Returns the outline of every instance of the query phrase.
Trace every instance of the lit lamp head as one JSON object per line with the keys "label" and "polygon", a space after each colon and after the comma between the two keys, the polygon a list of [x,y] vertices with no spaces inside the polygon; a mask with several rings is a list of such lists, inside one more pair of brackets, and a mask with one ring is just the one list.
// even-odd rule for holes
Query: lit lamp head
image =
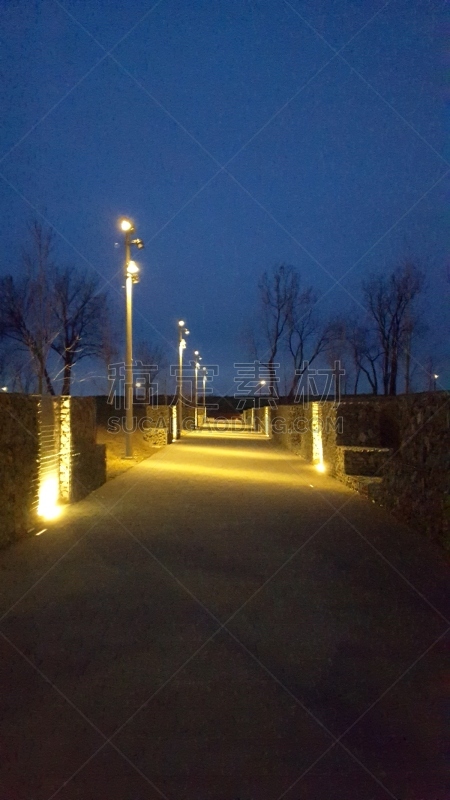
{"label": "lit lamp head", "polygon": [[134,230],[132,223],[128,219],[124,218],[120,221],[120,228],[125,232],[129,232],[133,230]]}
{"label": "lit lamp head", "polygon": [[127,277],[131,277],[133,283],[135,283],[139,282],[139,268],[137,264],[133,261],[129,261],[127,265]]}
{"label": "lit lamp head", "polygon": [[178,324],[180,327],[184,327],[185,323],[184,320],[179,320]]}

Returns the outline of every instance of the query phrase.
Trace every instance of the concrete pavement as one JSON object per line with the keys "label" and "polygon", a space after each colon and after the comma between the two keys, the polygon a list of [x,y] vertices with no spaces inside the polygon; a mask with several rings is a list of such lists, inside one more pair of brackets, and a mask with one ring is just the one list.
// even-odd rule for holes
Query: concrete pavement
{"label": "concrete pavement", "polygon": [[449,800],[445,753],[445,649],[449,610],[445,592],[449,562],[440,550],[340,484],[254,433],[194,432],[109,483],[72,508],[44,532],[0,554],[1,606],[1,677],[0,800],[157,800],[349,800]]}

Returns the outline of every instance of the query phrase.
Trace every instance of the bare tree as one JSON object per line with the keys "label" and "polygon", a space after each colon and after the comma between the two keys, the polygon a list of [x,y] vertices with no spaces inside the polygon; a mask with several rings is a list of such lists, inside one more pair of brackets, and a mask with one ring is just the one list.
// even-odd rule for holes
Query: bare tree
{"label": "bare tree", "polygon": [[62,370],[63,378],[61,394],[70,395],[73,370],[76,363],[85,358],[92,357],[101,357],[105,345],[104,334],[109,328],[109,312],[106,292],[100,291],[100,282],[97,276],[88,276],[85,271],[80,271],[70,266],[63,269],[56,269],[50,287],[50,301],[57,333],[52,342],[51,347],[59,355],[63,362]]}
{"label": "bare tree", "polygon": [[378,340],[372,328],[368,323],[368,319],[362,320],[351,316],[347,322],[346,329],[346,339],[351,356],[355,372],[355,381],[354,392],[357,394],[359,378],[361,374],[365,375],[373,395],[377,395],[379,390],[378,366],[382,353]]}
{"label": "bare tree", "polygon": [[49,356],[52,350],[62,359],[62,394],[70,394],[72,371],[76,362],[83,358],[101,355],[105,342],[104,332],[108,329],[108,311],[106,293],[99,291],[99,279],[89,277],[86,272],[72,268],[58,268],[53,260],[54,236],[52,229],[46,229],[36,220],[30,227],[30,247],[23,252],[24,275],[18,278],[8,275],[0,280],[0,338],[12,340],[28,351],[37,376],[38,392],[42,393],[45,384],[48,393],[55,395],[53,383],[49,371]]}
{"label": "bare tree", "polygon": [[299,290],[299,278],[297,284],[297,290],[293,297],[288,321],[287,340],[288,348],[293,360],[293,375],[288,397],[293,398],[299,378],[306,368],[310,366],[318,356],[330,347],[333,330],[331,323],[322,323],[317,314],[317,296],[311,287],[303,291]]}
{"label": "bare tree", "polygon": [[26,348],[32,357],[32,363],[38,380],[38,392],[42,394],[44,383],[49,394],[55,394],[47,368],[47,360],[49,351],[56,332],[51,311],[49,283],[49,278],[53,267],[52,253],[54,237],[51,229],[45,230],[41,224],[35,221],[30,227],[30,247],[24,251],[22,256],[24,271],[23,277],[16,278],[9,274],[0,280],[0,336],[11,339]]}
{"label": "bare tree", "polygon": [[380,358],[383,389],[385,395],[396,395],[400,362],[406,353],[406,371],[409,376],[411,345],[411,321],[414,317],[415,301],[424,288],[424,275],[412,262],[405,262],[387,276],[381,274],[373,276],[363,284],[363,295],[366,307],[374,328],[382,354]]}
{"label": "bare tree", "polygon": [[0,381],[2,390],[26,394],[35,393],[37,390],[37,377],[33,368],[32,357],[29,351],[6,338],[0,342]]}
{"label": "bare tree", "polygon": [[259,283],[260,305],[260,312],[259,317],[264,341],[265,353],[262,359],[268,368],[270,389],[275,385],[275,370],[274,366],[276,357],[286,338],[290,323],[293,317],[293,310],[297,303],[299,292],[299,278],[297,270],[293,266],[281,264],[270,271],[264,272]]}

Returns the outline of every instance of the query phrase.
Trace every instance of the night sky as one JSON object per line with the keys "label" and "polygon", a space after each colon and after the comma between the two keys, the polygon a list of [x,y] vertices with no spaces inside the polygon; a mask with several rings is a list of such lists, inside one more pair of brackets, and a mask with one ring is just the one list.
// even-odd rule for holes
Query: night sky
{"label": "night sky", "polygon": [[[448,151],[445,144],[446,71],[449,59],[444,46],[450,23],[443,0],[163,0],[89,0],[4,0],[1,10],[1,85],[3,120],[0,148],[1,200],[1,274],[18,271],[27,222],[40,215],[56,229],[61,261],[88,266],[109,283],[118,320],[123,307],[122,280],[123,238],[116,225],[120,215],[130,215],[147,248],[135,255],[143,274],[134,292],[135,341],[149,337],[166,345],[176,359],[177,319],[185,318],[191,331],[187,354],[198,347],[206,363],[221,367],[214,389],[233,394],[233,362],[249,360],[240,333],[255,312],[258,279],[264,270],[282,262],[297,265],[305,282],[320,291],[323,314],[358,309],[360,280],[374,269],[390,270],[401,259],[410,255],[424,266],[429,286],[426,306],[432,327],[418,360],[432,356],[442,386],[450,386],[448,302],[450,298],[446,253]],[[101,391],[101,380],[74,385],[74,392]]]}

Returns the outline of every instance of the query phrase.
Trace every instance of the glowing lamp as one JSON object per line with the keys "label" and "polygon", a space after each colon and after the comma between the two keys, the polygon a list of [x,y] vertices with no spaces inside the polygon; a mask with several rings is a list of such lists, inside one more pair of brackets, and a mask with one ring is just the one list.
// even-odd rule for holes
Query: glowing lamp
{"label": "glowing lamp", "polygon": [[122,231],[127,232],[132,230],[133,228],[132,224],[130,221],[126,219],[122,219],[120,223],[120,228],[121,226]]}
{"label": "glowing lamp", "polygon": [[62,509],[58,504],[59,492],[59,487],[57,477],[49,477],[43,481],[39,488],[38,513],[39,516],[49,520],[57,518],[60,514]]}

